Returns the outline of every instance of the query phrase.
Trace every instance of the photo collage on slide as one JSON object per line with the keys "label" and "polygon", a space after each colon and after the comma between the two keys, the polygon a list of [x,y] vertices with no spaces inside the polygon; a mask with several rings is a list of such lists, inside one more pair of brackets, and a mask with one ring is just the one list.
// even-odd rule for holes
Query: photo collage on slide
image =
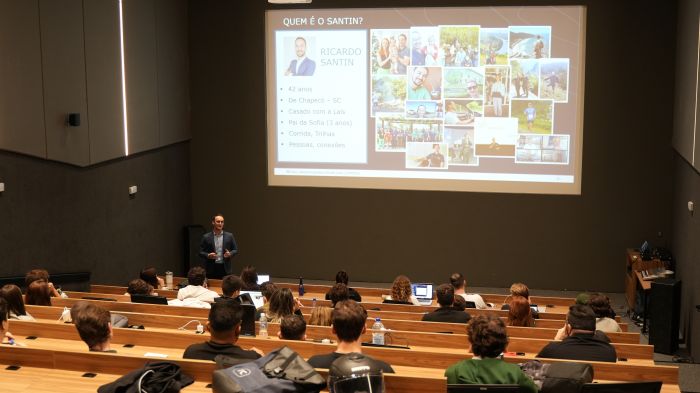
{"label": "photo collage on slide", "polygon": [[569,163],[570,135],[556,133],[555,118],[556,103],[568,103],[569,87],[569,59],[552,57],[552,26],[513,26],[486,28],[476,25],[442,25],[399,29],[370,29],[371,115],[375,121],[374,142],[375,152],[404,154],[406,169],[446,169],[452,166],[479,166],[480,157],[512,159],[517,164],[554,164],[565,165]]}

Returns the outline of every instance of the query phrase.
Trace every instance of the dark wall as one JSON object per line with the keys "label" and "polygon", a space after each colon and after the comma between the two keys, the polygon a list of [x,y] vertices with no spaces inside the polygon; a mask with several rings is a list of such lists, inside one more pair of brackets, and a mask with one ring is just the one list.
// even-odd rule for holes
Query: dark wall
{"label": "dark wall", "polygon": [[[681,331],[688,341],[688,346],[692,352],[692,356],[696,359],[700,358],[700,310],[696,310],[695,305],[700,305],[700,275],[700,270],[697,266],[697,262],[700,255],[700,221],[698,220],[700,212],[700,193],[700,174],[686,161],[677,154],[674,160],[673,220],[673,230],[674,236],[671,248],[676,260],[676,277],[682,280],[681,321]],[[687,205],[688,201],[692,201],[696,204],[694,213],[689,212]]]}
{"label": "dark wall", "polygon": [[[276,276],[299,276],[329,279],[340,268],[348,269],[353,280],[390,281],[400,272],[416,280],[444,281],[453,270],[466,272],[470,285],[506,286],[517,279],[537,288],[623,291],[624,248],[638,246],[645,238],[659,246],[670,242],[672,153],[670,145],[674,71],[675,2],[655,1],[643,6],[631,0],[610,2],[590,0],[575,3],[587,5],[583,183],[581,196],[568,196],[268,187],[266,156],[264,2],[199,0],[190,2],[190,37],[192,124],[191,156],[193,220],[206,225],[213,211],[222,211],[240,244],[239,264],[250,263]],[[418,1],[314,0],[313,7],[355,7],[420,6]],[[494,5],[486,2],[440,1],[430,5]],[[524,5],[505,0],[498,5]],[[528,1],[528,5],[546,4]]]}
{"label": "dark wall", "polygon": [[[43,267],[54,273],[81,271],[92,271],[92,281],[97,283],[126,285],[146,265],[155,266],[162,272],[168,269],[181,274],[183,263],[182,249],[183,227],[191,221],[190,208],[189,143],[181,143],[87,168],[82,168],[0,151],[0,181],[5,183],[6,191],[0,195],[0,276],[21,275],[32,268]],[[127,193],[129,185],[138,185],[138,193],[132,200]]]}

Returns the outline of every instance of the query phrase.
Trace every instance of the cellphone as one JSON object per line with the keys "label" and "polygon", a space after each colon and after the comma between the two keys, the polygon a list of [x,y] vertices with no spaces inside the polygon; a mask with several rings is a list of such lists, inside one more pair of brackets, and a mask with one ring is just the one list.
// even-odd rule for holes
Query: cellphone
{"label": "cellphone", "polygon": [[124,344],[123,347],[128,348],[132,348],[136,345],[132,344]]}
{"label": "cellphone", "polygon": [[35,340],[39,337],[35,336],[28,336],[27,335],[26,340]]}
{"label": "cellphone", "polygon": [[629,359],[625,358],[618,358],[618,361],[626,361]]}
{"label": "cellphone", "polygon": [[20,366],[14,365],[10,365],[5,368],[5,370],[14,371],[18,370],[22,367]]}
{"label": "cellphone", "polygon": [[89,373],[85,373],[81,376],[87,378],[92,378],[96,377],[97,374],[88,372]]}

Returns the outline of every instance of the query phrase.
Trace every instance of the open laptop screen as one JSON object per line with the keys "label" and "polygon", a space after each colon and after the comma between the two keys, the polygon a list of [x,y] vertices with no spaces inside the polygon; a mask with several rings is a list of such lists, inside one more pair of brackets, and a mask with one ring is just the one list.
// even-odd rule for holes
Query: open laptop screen
{"label": "open laptop screen", "polygon": [[264,274],[258,274],[258,277],[257,284],[260,285],[265,282],[270,281],[270,275]]}
{"label": "open laptop screen", "polygon": [[262,307],[264,304],[264,299],[261,291],[242,291],[239,293],[244,294],[249,294],[254,304],[256,309]]}
{"label": "open laptop screen", "polygon": [[415,297],[419,299],[432,299],[433,293],[433,283],[412,283],[412,291]]}

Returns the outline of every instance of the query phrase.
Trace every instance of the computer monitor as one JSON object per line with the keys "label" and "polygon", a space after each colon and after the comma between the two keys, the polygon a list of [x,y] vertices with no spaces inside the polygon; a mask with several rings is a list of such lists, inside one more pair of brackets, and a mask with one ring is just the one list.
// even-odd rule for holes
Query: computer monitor
{"label": "computer monitor", "polygon": [[166,305],[168,304],[166,297],[160,296],[151,295],[143,294],[131,294],[131,302],[134,303],[159,304]]}
{"label": "computer monitor", "polygon": [[521,392],[520,385],[500,384],[447,384],[447,393],[470,393],[493,392]]}
{"label": "computer monitor", "polygon": [[261,291],[240,291],[241,295],[245,294],[249,294],[256,309],[262,307],[264,304],[264,298]]}
{"label": "computer monitor", "polygon": [[413,295],[418,299],[432,299],[433,295],[433,283],[414,283],[411,284]]}
{"label": "computer monitor", "polygon": [[266,274],[258,274],[257,284],[260,285],[265,282],[270,281],[270,275]]}
{"label": "computer monitor", "polygon": [[659,393],[661,389],[662,383],[661,381],[650,381],[646,382],[629,382],[607,383],[588,383],[584,384],[581,393]]}

